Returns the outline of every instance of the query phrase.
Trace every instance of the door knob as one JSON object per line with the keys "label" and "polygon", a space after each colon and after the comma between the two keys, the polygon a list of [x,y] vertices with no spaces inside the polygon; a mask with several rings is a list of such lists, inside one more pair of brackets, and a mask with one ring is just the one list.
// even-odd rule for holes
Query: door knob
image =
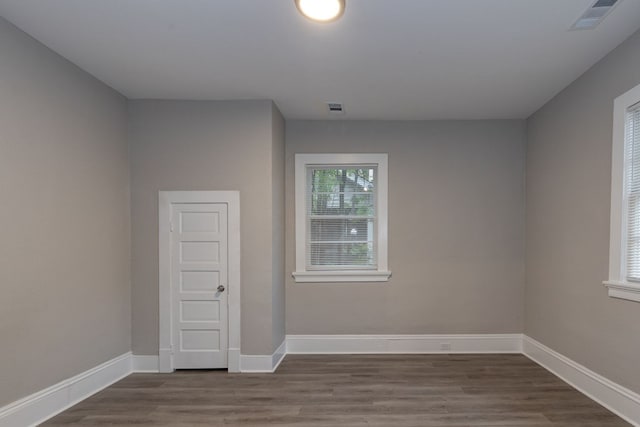
{"label": "door knob", "polygon": [[223,292],[225,291],[225,287],[224,285],[220,285],[217,287],[217,291],[219,292]]}

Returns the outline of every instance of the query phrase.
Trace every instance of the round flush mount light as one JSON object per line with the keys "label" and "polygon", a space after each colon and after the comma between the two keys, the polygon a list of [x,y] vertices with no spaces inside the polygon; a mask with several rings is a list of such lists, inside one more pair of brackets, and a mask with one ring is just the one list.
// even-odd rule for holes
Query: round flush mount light
{"label": "round flush mount light", "polygon": [[306,17],[314,21],[325,23],[334,21],[341,17],[344,12],[346,0],[294,0],[295,3],[299,11]]}

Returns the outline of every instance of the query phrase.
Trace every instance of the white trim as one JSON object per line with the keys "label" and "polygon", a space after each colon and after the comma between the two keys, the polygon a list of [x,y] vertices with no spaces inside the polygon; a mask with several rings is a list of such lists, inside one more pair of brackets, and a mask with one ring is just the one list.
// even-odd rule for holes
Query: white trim
{"label": "white trim", "polygon": [[231,348],[231,346],[228,350],[228,372],[232,372],[236,373],[241,372],[240,365],[241,353],[239,348]]}
{"label": "white trim", "polygon": [[626,274],[625,268],[624,249],[626,245],[625,237],[626,233],[626,212],[624,199],[625,149],[625,125],[627,109],[640,101],[640,84],[615,99],[614,102],[612,148],[611,193],[610,222],[609,274],[609,279],[602,283],[609,288],[609,296],[637,301],[637,294],[629,291],[625,278]]}
{"label": "white trim", "polygon": [[391,271],[356,270],[351,271],[313,271],[293,272],[292,274],[296,282],[301,283],[328,282],[386,282],[391,275]]}
{"label": "white trim", "polygon": [[159,373],[159,356],[153,355],[132,355],[132,372],[137,373]]}
{"label": "white trim", "polygon": [[[296,282],[351,282],[374,281],[388,281],[391,274],[388,270],[388,153],[324,153],[322,154],[295,154],[295,226],[296,270],[292,275]],[[377,228],[376,232],[377,246],[377,270],[363,271],[350,271],[346,270],[330,271],[307,271],[306,267],[306,217],[307,165],[339,165],[341,164],[356,165],[377,165],[377,180],[376,184],[377,206],[376,214]]]}
{"label": "white trim", "polygon": [[240,355],[240,371],[243,373],[273,373],[281,363],[287,353],[287,340],[285,339],[275,351],[272,355]]}
{"label": "white trim", "polygon": [[273,370],[275,373],[275,371],[284,359],[287,353],[288,344],[287,341],[286,337],[285,337],[280,345],[273,354],[272,357],[272,362]]}
{"label": "white trim", "polygon": [[272,355],[240,355],[240,373],[270,373],[274,372],[272,362]]}
{"label": "white trim", "polygon": [[173,365],[173,361],[172,350],[169,348],[159,348],[159,373],[169,373],[174,371]]}
{"label": "white trim", "polygon": [[241,333],[240,320],[241,316],[240,305],[240,198],[238,191],[159,191],[159,368],[160,372],[174,372],[173,361],[171,328],[170,249],[170,220],[171,204],[178,203],[226,203],[228,208],[228,326],[229,330],[228,339],[228,352],[227,356],[229,372],[239,372],[240,362],[240,345]]}
{"label": "white trim", "polygon": [[112,384],[129,375],[132,370],[132,362],[131,353],[128,352],[77,375],[62,381],[54,385],[0,408],[0,426],[35,426],[54,416]]}
{"label": "white trim", "polygon": [[378,354],[382,353],[401,354],[417,353],[421,354],[440,353],[521,353],[521,334],[484,334],[462,335],[454,335],[287,335],[287,354]]}
{"label": "white trim", "polygon": [[531,338],[525,335],[523,339],[523,354],[560,378],[581,392],[635,426],[640,426],[640,395],[598,374]]}
{"label": "white trim", "polygon": [[610,297],[630,300],[640,302],[640,285],[635,283],[625,282],[618,282],[606,281],[602,283],[608,288],[608,294]]}

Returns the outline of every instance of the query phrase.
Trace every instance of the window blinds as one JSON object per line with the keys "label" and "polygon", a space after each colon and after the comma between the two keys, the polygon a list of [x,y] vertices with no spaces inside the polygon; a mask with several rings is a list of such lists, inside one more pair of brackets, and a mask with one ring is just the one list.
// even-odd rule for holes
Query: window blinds
{"label": "window blinds", "polygon": [[626,280],[640,283],[640,103],[631,107],[627,110],[627,114],[625,122],[625,158],[626,172],[625,181],[625,193],[627,208],[626,239]]}
{"label": "window blinds", "polygon": [[307,224],[306,248],[307,270],[377,269],[375,226],[376,220],[376,167],[348,166],[341,165],[340,167],[324,166],[309,166],[307,170],[306,220]]}

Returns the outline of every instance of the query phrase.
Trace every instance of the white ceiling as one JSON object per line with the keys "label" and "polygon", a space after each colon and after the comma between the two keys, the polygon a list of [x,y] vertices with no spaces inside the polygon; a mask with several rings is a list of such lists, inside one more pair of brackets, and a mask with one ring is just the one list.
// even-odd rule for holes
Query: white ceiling
{"label": "white ceiling", "polygon": [[347,119],[466,119],[527,117],[640,27],[640,0],[622,0],[595,30],[567,31],[594,0],[347,0],[346,14],[337,23],[315,24],[299,15],[292,0],[0,0],[0,15],[129,98],[198,99],[273,99],[287,118],[326,118],[325,101],[344,102]]}

